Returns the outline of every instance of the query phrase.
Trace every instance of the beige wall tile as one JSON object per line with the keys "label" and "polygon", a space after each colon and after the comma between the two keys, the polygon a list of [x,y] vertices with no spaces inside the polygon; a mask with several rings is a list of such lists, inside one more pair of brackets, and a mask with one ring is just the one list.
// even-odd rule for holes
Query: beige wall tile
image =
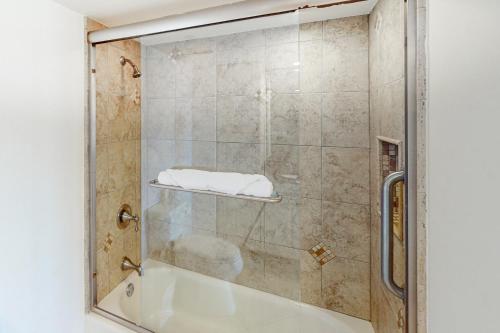
{"label": "beige wall tile", "polygon": [[[216,39],[216,43],[217,51],[229,49],[231,50],[238,49],[249,49],[257,47],[261,47],[265,45],[265,32],[262,30],[255,30],[257,31],[252,31],[221,36]],[[257,60],[261,60],[263,58],[258,58]]]}
{"label": "beige wall tile", "polygon": [[315,22],[300,24],[299,29],[299,34],[300,41],[321,40],[323,37],[323,21],[318,21],[320,22]]}
{"label": "beige wall tile", "polygon": [[271,96],[270,105],[270,132],[272,144],[312,145],[321,146],[321,104],[322,96],[319,94],[275,94]]}
{"label": "beige wall tile", "polygon": [[146,100],[147,105],[143,106],[145,123],[143,124],[145,131],[145,135],[147,139],[158,139],[169,140],[175,139],[176,132],[175,131],[175,122],[176,118],[175,109],[175,99],[159,98]]}
{"label": "beige wall tile", "polygon": [[265,154],[265,146],[261,144],[231,143],[217,143],[217,170],[220,171],[264,174]]}
{"label": "beige wall tile", "polygon": [[108,145],[106,144],[97,144],[96,147],[96,190],[97,194],[106,193],[110,191],[111,183],[109,177],[109,166]]}
{"label": "beige wall tile", "polygon": [[316,245],[321,237],[321,201],[319,200],[304,198],[292,198],[284,197],[281,203],[270,205],[266,205],[265,212],[265,228],[264,239],[266,243],[285,246],[307,250]]}
{"label": "beige wall tile", "polygon": [[269,45],[284,43],[292,43],[298,41],[299,32],[299,28],[297,24],[292,24],[292,25],[281,27],[269,29],[265,30],[266,45],[271,46]]}
{"label": "beige wall tile", "polygon": [[109,271],[108,269],[109,265],[108,258],[108,253],[102,249],[98,249],[96,256],[96,270],[97,276],[96,274],[97,294],[97,302],[99,302],[109,293],[110,289]]}
{"label": "beige wall tile", "polygon": [[217,66],[217,94],[220,95],[245,96],[259,96],[264,94],[266,89],[266,82],[265,67],[263,63],[259,63],[243,63],[220,65]]}
{"label": "beige wall tile", "polygon": [[264,205],[263,203],[219,197],[217,200],[217,213],[216,217],[217,223],[217,232],[222,234],[241,237],[259,241],[262,240],[262,232],[264,217]]}
{"label": "beige wall tile", "polygon": [[208,141],[175,141],[175,167],[191,167],[201,169],[216,170],[216,143]]}
{"label": "beige wall tile", "polygon": [[323,150],[323,182],[322,186],[323,190],[323,200],[362,204],[369,204],[370,191],[369,190],[369,153],[368,149],[356,148],[335,148],[325,147]]}
{"label": "beige wall tile", "polygon": [[325,306],[329,309],[357,317],[368,320],[370,319],[370,268],[368,263],[357,261],[353,261],[338,257],[322,266],[322,295]]}
{"label": "beige wall tile", "polygon": [[185,54],[186,50],[181,48],[179,56],[175,58],[176,62],[175,83],[175,93],[176,97],[213,97],[216,93],[216,79],[215,74],[216,68],[215,53],[213,52]]}
{"label": "beige wall tile", "polygon": [[350,147],[369,148],[369,97],[367,92],[341,92],[343,93],[327,94],[323,96],[322,129],[322,144],[325,146]]}
{"label": "beige wall tile", "polygon": [[135,182],[136,152],[135,141],[125,141],[109,144],[108,148],[109,160],[109,177],[112,189],[118,189],[131,184]]}
{"label": "beige wall tile", "polygon": [[281,69],[286,68],[294,68],[298,65],[299,59],[299,47],[297,41],[292,43],[283,43],[271,45],[266,48],[266,68],[269,70]]}
{"label": "beige wall tile", "polygon": [[323,201],[323,237],[327,240],[326,244],[330,245],[335,255],[345,258],[367,262],[370,262],[370,209],[368,205],[363,205]]}
{"label": "beige wall tile", "polygon": [[148,79],[145,80],[146,94],[148,98],[173,98],[176,96],[175,81],[175,77],[176,65],[173,59],[166,57],[146,57],[145,66],[144,70],[145,74],[144,77]]}
{"label": "beige wall tile", "polygon": [[326,87],[328,92],[349,91],[357,91],[368,92],[368,16],[358,16],[348,18],[327,21],[324,23],[323,46],[323,70],[325,74],[325,81]]}
{"label": "beige wall tile", "polygon": [[300,250],[269,244],[265,243],[265,291],[295,300],[300,300],[300,279],[301,275],[300,256]]}
{"label": "beige wall tile", "polygon": [[304,197],[317,199],[321,198],[321,148],[313,146],[272,145],[268,154],[266,166],[266,176],[272,181],[276,191],[283,195],[294,197]]}
{"label": "beige wall tile", "polygon": [[176,139],[187,140],[215,141],[216,116],[215,101],[215,97],[208,97],[204,98],[177,98],[175,101],[175,135]]}
{"label": "beige wall tile", "polygon": [[252,96],[217,96],[217,142],[233,142],[256,143],[261,143],[265,142],[266,124],[266,102],[263,98]]}
{"label": "beige wall tile", "polygon": [[322,273],[320,264],[306,251],[300,251],[300,301],[306,303],[318,306],[323,306],[322,301],[322,287],[321,289],[322,281]]}
{"label": "beige wall tile", "polygon": [[319,93],[327,91],[325,84],[325,77],[323,69],[323,44],[322,40],[315,40],[313,41],[304,41],[300,43],[300,90],[302,93],[313,92]]}
{"label": "beige wall tile", "polygon": [[291,94],[300,92],[299,87],[299,82],[300,72],[297,62],[296,66],[288,68],[281,68],[269,70],[268,73],[269,78],[268,85],[268,90],[269,90],[275,93],[286,93]]}

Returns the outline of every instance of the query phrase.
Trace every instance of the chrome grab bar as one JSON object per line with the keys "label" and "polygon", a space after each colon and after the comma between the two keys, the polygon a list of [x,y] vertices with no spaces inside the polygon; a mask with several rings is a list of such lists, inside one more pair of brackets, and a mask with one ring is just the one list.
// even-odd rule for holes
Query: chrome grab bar
{"label": "chrome grab bar", "polygon": [[404,181],[405,177],[405,171],[399,171],[390,174],[384,180],[381,193],[381,273],[382,281],[389,291],[401,299],[405,299],[405,290],[397,285],[394,281],[393,276],[393,232],[392,215],[393,187],[397,182]]}

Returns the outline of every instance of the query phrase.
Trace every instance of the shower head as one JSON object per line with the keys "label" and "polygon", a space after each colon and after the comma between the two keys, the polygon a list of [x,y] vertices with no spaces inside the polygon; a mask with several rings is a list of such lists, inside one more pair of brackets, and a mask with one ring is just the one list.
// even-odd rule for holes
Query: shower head
{"label": "shower head", "polygon": [[121,56],[120,59],[120,63],[123,67],[127,63],[129,63],[133,69],[133,73],[132,76],[133,78],[137,78],[141,77],[142,74],[138,68],[131,60]]}

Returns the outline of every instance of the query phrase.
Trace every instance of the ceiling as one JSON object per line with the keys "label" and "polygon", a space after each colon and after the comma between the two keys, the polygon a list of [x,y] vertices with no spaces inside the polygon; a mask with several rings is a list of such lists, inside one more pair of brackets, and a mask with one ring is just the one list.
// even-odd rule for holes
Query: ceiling
{"label": "ceiling", "polygon": [[245,0],[53,0],[66,7],[91,18],[109,27],[144,21],[176,14],[213,7],[243,1]]}

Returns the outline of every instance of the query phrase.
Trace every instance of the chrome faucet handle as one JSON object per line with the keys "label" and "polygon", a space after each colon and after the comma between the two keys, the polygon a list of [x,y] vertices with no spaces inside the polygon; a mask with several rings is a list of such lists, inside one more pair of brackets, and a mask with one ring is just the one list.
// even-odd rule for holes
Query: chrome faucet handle
{"label": "chrome faucet handle", "polygon": [[143,276],[144,272],[144,271],[141,264],[135,265],[132,260],[126,256],[122,257],[121,268],[123,271],[128,270],[134,270],[137,272],[139,276]]}
{"label": "chrome faucet handle", "polygon": [[117,215],[117,223],[119,228],[121,229],[125,229],[129,225],[130,221],[134,221],[135,222],[135,226],[134,228],[135,232],[139,232],[139,217],[136,215],[132,215],[132,210],[129,204],[123,204],[120,208]]}

